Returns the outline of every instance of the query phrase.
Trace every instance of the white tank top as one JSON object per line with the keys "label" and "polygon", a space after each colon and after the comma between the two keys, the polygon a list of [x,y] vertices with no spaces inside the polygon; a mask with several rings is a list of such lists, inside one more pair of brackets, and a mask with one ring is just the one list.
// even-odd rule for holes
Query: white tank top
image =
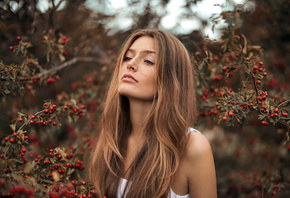
{"label": "white tank top", "polygon": [[[127,179],[121,178],[120,184],[117,191],[117,198],[121,198],[121,196],[123,193],[126,185],[128,181]],[[169,198],[190,198],[190,195],[189,194],[185,195],[179,195],[175,194],[171,188],[170,187],[170,191],[168,197]],[[186,135],[192,131],[194,131],[200,133],[199,131],[193,128],[189,128]],[[130,188],[130,183],[129,186]]]}

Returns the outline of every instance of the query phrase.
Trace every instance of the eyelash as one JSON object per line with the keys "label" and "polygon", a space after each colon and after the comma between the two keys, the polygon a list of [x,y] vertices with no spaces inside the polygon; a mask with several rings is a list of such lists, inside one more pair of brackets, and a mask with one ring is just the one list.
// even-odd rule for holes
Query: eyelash
{"label": "eyelash", "polygon": [[150,65],[154,65],[154,63],[148,60],[145,60],[144,62]]}
{"label": "eyelash", "polygon": [[[147,64],[151,65],[155,65],[154,64],[153,62],[149,60],[148,60],[143,61]],[[125,57],[124,56],[123,61],[128,61],[132,59],[131,57]]]}
{"label": "eyelash", "polygon": [[125,57],[124,56],[123,61],[127,61],[132,59],[129,57]]}

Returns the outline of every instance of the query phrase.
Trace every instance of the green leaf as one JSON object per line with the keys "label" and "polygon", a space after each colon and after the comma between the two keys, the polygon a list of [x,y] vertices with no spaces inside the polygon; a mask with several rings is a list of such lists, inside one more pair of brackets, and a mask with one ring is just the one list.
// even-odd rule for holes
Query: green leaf
{"label": "green leaf", "polygon": [[61,62],[61,63],[65,61],[66,58],[64,58],[66,57],[61,54],[58,54],[59,58]]}
{"label": "green leaf", "polygon": [[11,174],[14,180],[18,181],[22,183],[23,181],[23,175],[22,177],[21,173],[13,172]]}
{"label": "green leaf", "polygon": [[67,172],[68,175],[70,175],[75,172],[75,169],[71,169],[71,167]]}
{"label": "green leaf", "polygon": [[25,172],[30,172],[34,167],[31,162],[32,161],[28,161],[25,165],[24,169],[22,170]]}
{"label": "green leaf", "polygon": [[16,124],[11,124],[9,125],[13,132],[14,131],[16,130]]}
{"label": "green leaf", "polygon": [[263,120],[268,116],[266,115],[259,115],[258,118],[259,120]]}
{"label": "green leaf", "polygon": [[1,159],[0,159],[0,170],[1,172],[5,170],[7,167],[7,163],[8,165],[7,160]]}

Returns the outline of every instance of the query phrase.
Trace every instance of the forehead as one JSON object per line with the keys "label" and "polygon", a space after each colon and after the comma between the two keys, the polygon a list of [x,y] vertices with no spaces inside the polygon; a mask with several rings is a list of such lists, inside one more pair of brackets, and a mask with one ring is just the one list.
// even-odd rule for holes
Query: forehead
{"label": "forehead", "polygon": [[155,43],[153,38],[148,36],[143,36],[135,40],[129,48],[128,50],[131,51],[129,50],[140,51],[150,51],[155,52]]}

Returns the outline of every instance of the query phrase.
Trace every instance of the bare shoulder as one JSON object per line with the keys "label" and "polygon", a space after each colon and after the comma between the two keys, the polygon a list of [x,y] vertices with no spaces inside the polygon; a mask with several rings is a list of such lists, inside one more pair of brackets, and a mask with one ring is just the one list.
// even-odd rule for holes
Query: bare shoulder
{"label": "bare shoulder", "polygon": [[217,197],[216,186],[216,179],[214,161],[211,146],[207,138],[203,135],[199,133],[195,132],[191,132],[188,136],[188,142],[185,153],[184,159],[184,165],[186,177],[187,177],[189,190],[191,197],[208,198],[212,198]]}
{"label": "bare shoulder", "polygon": [[196,160],[196,158],[199,158],[205,155],[212,155],[212,152],[210,144],[208,140],[203,134],[196,132],[192,132],[188,134],[188,141],[186,149],[186,158],[188,158],[188,160]]}

